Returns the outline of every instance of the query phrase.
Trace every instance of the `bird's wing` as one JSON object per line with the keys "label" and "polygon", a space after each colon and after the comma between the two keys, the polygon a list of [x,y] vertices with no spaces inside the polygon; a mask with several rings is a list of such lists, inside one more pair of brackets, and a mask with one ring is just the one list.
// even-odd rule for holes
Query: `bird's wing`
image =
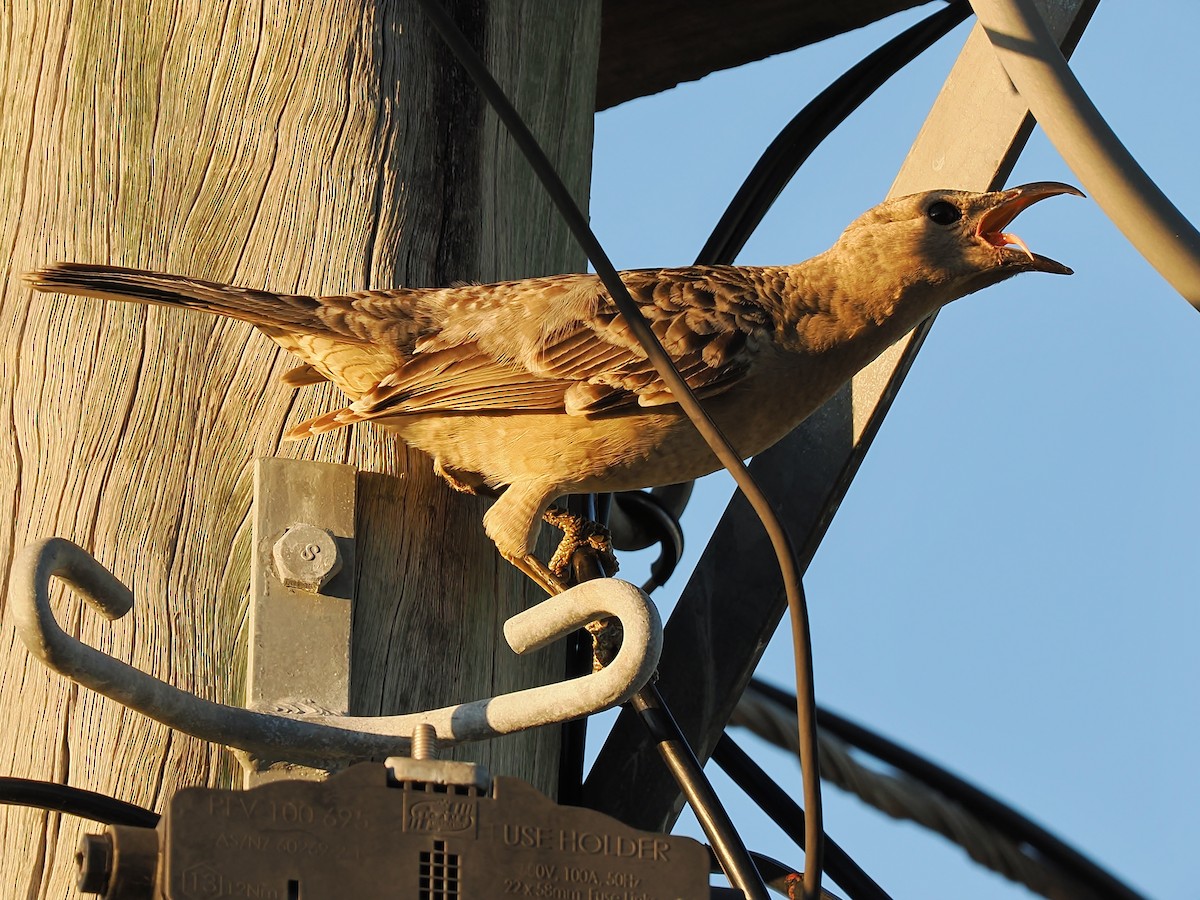
{"label": "bird's wing", "polygon": [[[675,402],[597,277],[571,275],[425,292],[414,312],[425,325],[405,361],[347,408],[296,427],[291,436],[304,436],[361,420],[424,412],[551,411],[590,415]],[[623,272],[622,277],[647,320],[690,386],[704,397],[718,393],[737,383],[750,367],[761,339],[775,328],[775,311],[768,299],[779,295],[769,270],[732,267],[695,267]],[[386,319],[385,299],[372,313]]]}

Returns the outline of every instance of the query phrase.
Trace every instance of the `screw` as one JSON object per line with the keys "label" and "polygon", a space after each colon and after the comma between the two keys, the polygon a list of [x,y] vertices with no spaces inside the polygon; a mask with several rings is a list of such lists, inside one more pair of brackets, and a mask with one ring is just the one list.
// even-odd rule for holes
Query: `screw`
{"label": "screw", "polygon": [[342,563],[339,557],[336,542],[328,531],[309,524],[299,524],[289,527],[275,543],[272,554],[276,572],[280,580],[286,586],[318,593],[341,569]]}
{"label": "screw", "polygon": [[80,892],[96,894],[107,893],[112,869],[113,848],[111,836],[107,834],[84,834],[81,839],[75,857],[77,872],[77,886]]}
{"label": "screw", "polygon": [[438,740],[434,726],[427,722],[423,722],[416,725],[411,738],[410,753],[411,758],[415,760],[429,760],[436,759],[438,754]]}

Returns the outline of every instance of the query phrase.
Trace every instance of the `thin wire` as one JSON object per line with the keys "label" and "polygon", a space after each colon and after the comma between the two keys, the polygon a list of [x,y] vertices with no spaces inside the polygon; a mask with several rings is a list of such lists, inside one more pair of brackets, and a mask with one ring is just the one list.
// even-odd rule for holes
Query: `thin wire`
{"label": "thin wire", "polygon": [[648,732],[666,765],[693,809],[718,861],[732,884],[750,900],[767,900],[767,889],[747,849],[740,839],[734,826],[653,682],[636,692],[629,702]]}
{"label": "thin wire", "polygon": [[[792,883],[799,879],[799,869],[759,852],[751,850],[750,855],[768,887],[781,894],[786,894]],[[711,846],[705,845],[710,857],[710,872],[719,873],[720,869],[716,862]],[[720,893],[723,889],[712,885],[710,898],[733,896],[735,892]],[[822,900],[840,900],[826,888],[822,888]]]}
{"label": "thin wire", "polygon": [[[817,717],[820,727],[853,747],[875,758],[950,799],[1018,844],[1026,844],[1079,882],[1087,885],[1101,896],[1115,900],[1146,900],[1143,896],[1074,848],[1000,800],[916,753],[865,727],[824,708],[818,708]],[[749,688],[784,708],[790,710],[792,698],[786,691],[755,678]]]}
{"label": "thin wire", "polygon": [[818,768],[811,638],[806,603],[799,570],[791,541],[765,495],[755,482],[738,453],[707,414],[648,325],[608,257],[541,148],[465,37],[436,0],[417,0],[433,24],[508,129],[558,209],[568,228],[583,248],[618,309],[668,388],[720,461],[728,469],[763,524],[778,559],[791,618],[797,692],[797,714],[806,826],[804,897],[813,900],[819,896],[822,858],[822,809]]}
{"label": "thin wire", "polygon": [[[803,812],[791,797],[726,733],[721,736],[714,749],[713,760],[783,831],[799,845],[804,841]],[[862,869],[833,839],[825,835],[826,869],[828,876],[843,889],[851,900],[891,900],[889,894]]]}
{"label": "thin wire", "polygon": [[13,777],[0,777],[0,804],[26,806],[64,813],[106,824],[154,828],[159,823],[159,815],[147,809],[107,795],[67,785],[38,780]]}

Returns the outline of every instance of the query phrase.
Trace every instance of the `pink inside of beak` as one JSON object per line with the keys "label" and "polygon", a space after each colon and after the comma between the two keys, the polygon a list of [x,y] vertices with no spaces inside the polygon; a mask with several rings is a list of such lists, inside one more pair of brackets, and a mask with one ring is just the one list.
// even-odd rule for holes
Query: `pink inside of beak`
{"label": "pink inside of beak", "polygon": [[1020,248],[1031,260],[1035,260],[1035,256],[1021,238],[1015,234],[1001,230],[1013,221],[1020,212],[1037,202],[1050,196],[1066,193],[1082,196],[1081,192],[1069,185],[1053,182],[1023,185],[1008,192],[1013,195],[983,215],[978,226],[977,235],[995,247],[1001,248],[1012,245]]}
{"label": "pink inside of beak", "polygon": [[980,235],[986,240],[993,245],[1000,248],[1010,245],[1015,245],[1025,252],[1029,259],[1033,260],[1034,256],[1024,241],[1017,235],[1013,233],[1001,232],[988,232]]}

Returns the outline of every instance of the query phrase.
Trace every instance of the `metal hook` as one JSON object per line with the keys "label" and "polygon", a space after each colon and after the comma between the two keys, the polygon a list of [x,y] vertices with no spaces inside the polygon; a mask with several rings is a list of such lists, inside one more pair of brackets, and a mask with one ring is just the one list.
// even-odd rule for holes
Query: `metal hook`
{"label": "metal hook", "polygon": [[651,678],[661,652],[662,628],[655,606],[633,585],[610,578],[586,582],[510,618],[504,625],[505,638],[517,654],[536,650],[605,615],[619,618],[624,631],[622,646],[612,662],[601,671],[567,681],[430,711],[380,717],[268,714],[208,701],[169,685],[66,634],[57,623],[49,604],[49,580],[57,576],[73,587],[94,609],[114,621],[129,612],[133,604],[133,593],[81,547],[56,536],[26,547],[15,561],[11,581],[10,601],[18,633],[32,654],[58,673],[179,731],[255,754],[297,762],[376,758],[407,752],[413,730],[423,722],[433,726],[440,744],[449,745],[480,740],[589,715],[624,702]]}

